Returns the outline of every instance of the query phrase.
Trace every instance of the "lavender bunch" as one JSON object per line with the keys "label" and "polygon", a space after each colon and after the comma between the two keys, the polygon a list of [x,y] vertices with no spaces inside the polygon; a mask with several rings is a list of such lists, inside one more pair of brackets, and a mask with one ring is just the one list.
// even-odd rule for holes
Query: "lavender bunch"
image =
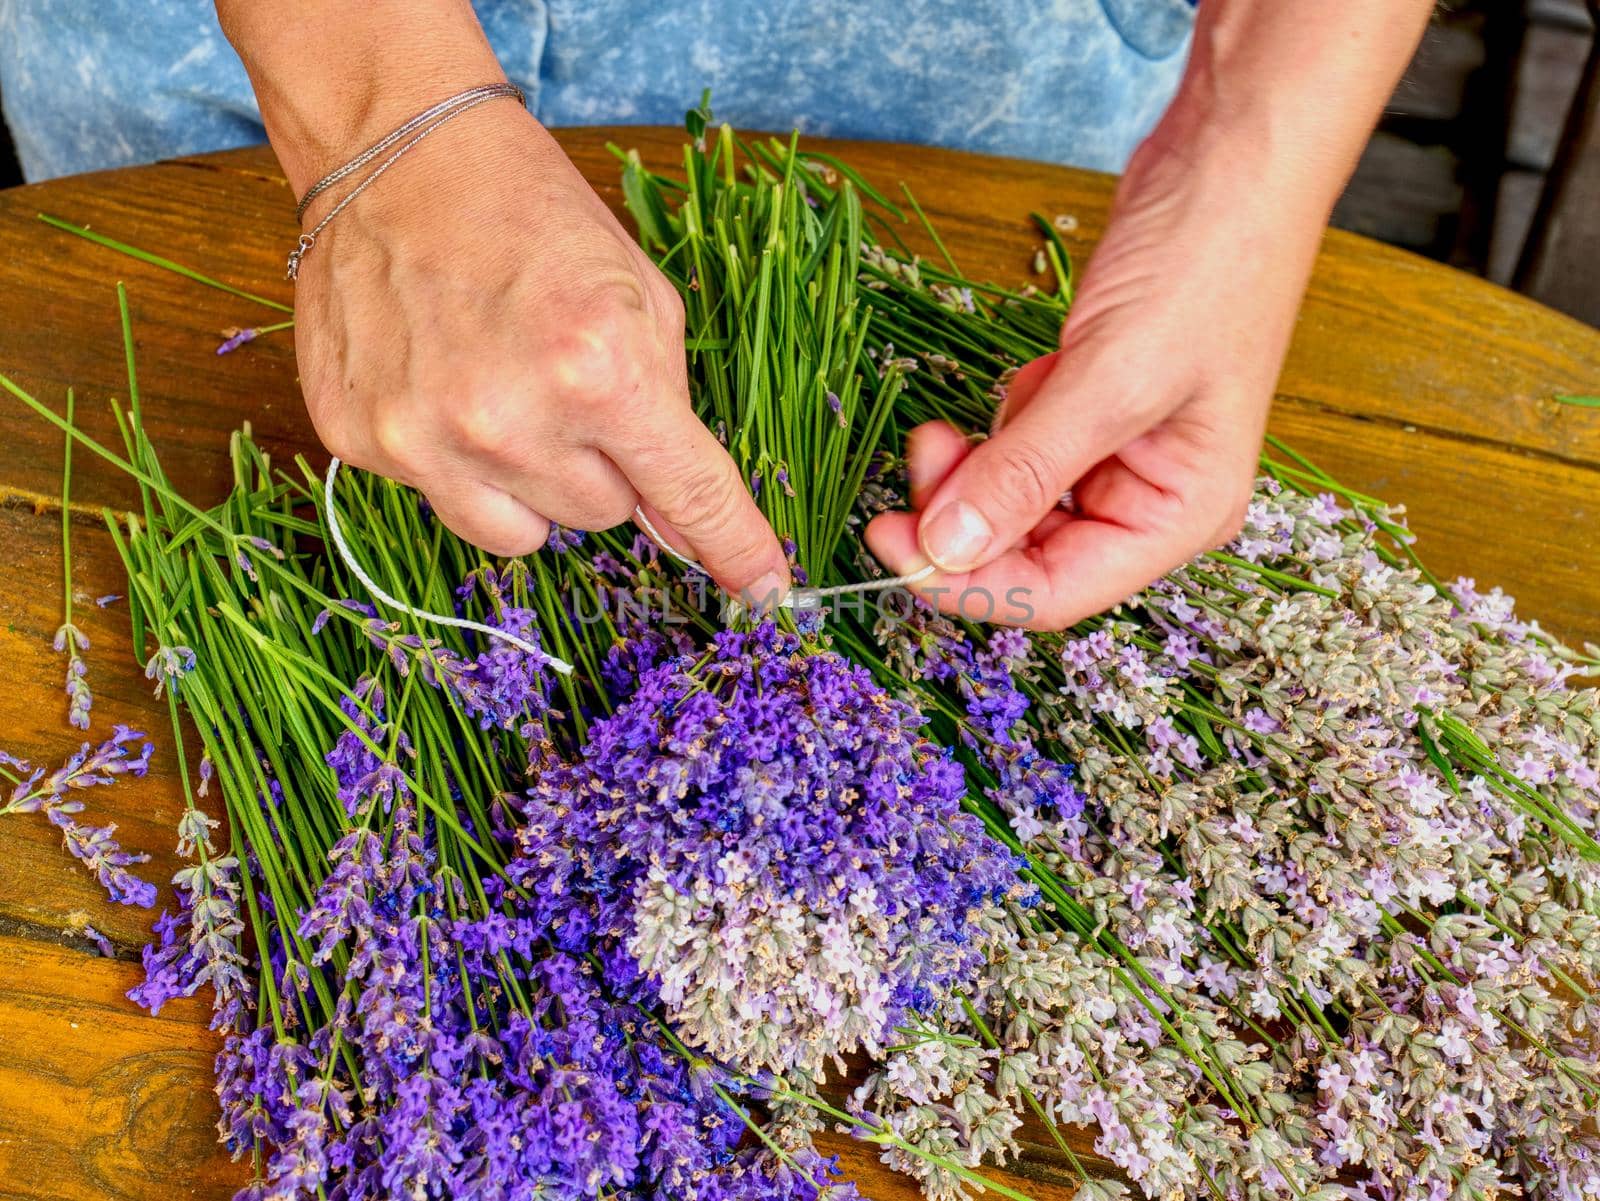
{"label": "lavender bunch", "polygon": [[[854,1194],[800,1128],[757,1133],[756,1083],[684,1043],[662,1019],[660,995],[619,944],[553,915],[526,879],[517,842],[537,774],[582,740],[584,696],[571,711],[540,659],[497,642],[446,645],[315,587],[297,542],[315,493],[274,484],[258,451],[243,439],[235,447],[245,499],[209,512],[188,510],[171,490],[151,488],[154,522],[129,531],[130,603],[139,614],[166,612],[149,673],[175,717],[187,707],[205,745],[197,787],[179,824],[179,851],[191,861],[175,878],[179,909],[160,918],[134,1000],[151,1008],[207,988],[224,1041],[216,1069],[220,1137],[251,1169],[242,1197],[654,1198],[845,1201]],[[530,602],[554,587],[546,564],[487,567],[453,543],[459,591],[413,558],[404,578],[429,581],[464,612],[528,638],[570,636]],[[441,537],[430,516],[392,485],[353,481],[343,503],[384,506],[383,518],[349,523],[351,529],[400,534],[385,554],[434,555]],[[160,504],[204,525],[213,541],[180,543]],[[228,814],[227,846],[199,804],[218,783]],[[270,537],[282,552],[242,564],[236,552]],[[173,605],[168,588],[202,589],[206,604]],[[380,561],[375,540],[354,534],[363,553]]]}
{"label": "lavender bunch", "polygon": [[[909,1015],[945,1004],[950,983],[971,971],[974,915],[1020,887],[1008,855],[960,811],[967,784],[950,754],[917,733],[925,719],[874,684],[868,674],[812,637],[774,627],[669,640],[624,626],[605,669],[613,715],[590,726],[579,757],[542,772],[522,841],[540,892],[589,902],[571,906],[566,921],[597,925],[645,971],[686,1040],[731,1063],[821,1079],[826,1066],[858,1048],[881,1049]],[[819,200],[788,167],[745,187],[731,186],[735,144],[725,128],[711,154],[691,156],[688,187],[675,211],[641,200],[650,180],[633,158],[625,160],[625,185],[646,242],[664,251],[699,330],[691,388],[786,545],[798,584],[836,582],[847,519],[901,386],[897,367],[873,365],[863,354],[871,322],[860,295],[862,205],[850,187]],[[740,302],[752,281],[771,299],[759,307]],[[753,236],[730,242],[708,233],[719,228],[747,228]],[[601,554],[635,558],[638,548],[600,544]]]}
{"label": "lavender bunch", "polygon": [[[1593,691],[1571,688],[1575,657],[1466,582],[1442,593],[1383,540],[1398,514],[1345,507],[1333,494],[1306,496],[1266,479],[1239,540],[1063,639],[1038,638],[1025,658],[1008,632],[988,652],[972,652],[959,629],[933,618],[891,631],[895,661],[914,682],[948,679],[948,664],[1004,660],[1016,669],[1013,695],[969,668],[957,690],[971,719],[1013,711],[1078,761],[1087,806],[1081,814],[995,794],[1058,911],[1087,910],[1079,938],[1062,938],[1013,911],[1000,922],[969,1014],[868,1080],[861,1099],[922,1125],[924,1145],[964,1145],[973,1131],[949,1114],[987,1115],[997,1101],[1057,1124],[1098,1126],[1096,1148],[1150,1196],[1215,1190],[1306,1195],[1357,1180],[1377,1195],[1533,1190],[1540,1195],[1579,1195],[1594,1187],[1595,1135],[1569,1115],[1587,1111],[1600,1090],[1592,999],[1599,967],[1594,843],[1600,723]],[[957,1196],[959,1182],[924,1169],[931,1195]],[[951,1052],[948,1040],[965,1038],[989,1049]],[[1171,1060],[1173,1044],[1204,1052]],[[1198,1066],[1227,1066],[1220,1082]]]}
{"label": "lavender bunch", "polygon": [[1009,856],[959,809],[966,788],[959,764],[917,732],[925,719],[884,692],[863,669],[766,624],[747,634],[724,632],[697,655],[671,654],[658,637],[621,649],[636,687],[612,717],[593,726],[579,760],[553,766],[538,778],[522,838],[529,891],[548,896],[557,928],[586,927],[629,953],[660,993],[668,1017],[690,1042],[731,1063],[821,1078],[825,1066],[860,1048],[878,1052],[910,1014],[937,1008],[952,982],[966,977],[977,964],[976,915],[1022,889]]}

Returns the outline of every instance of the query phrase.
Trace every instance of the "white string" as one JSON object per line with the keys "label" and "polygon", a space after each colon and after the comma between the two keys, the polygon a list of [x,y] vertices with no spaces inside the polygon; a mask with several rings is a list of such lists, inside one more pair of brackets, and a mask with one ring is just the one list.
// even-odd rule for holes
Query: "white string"
{"label": "white string", "polygon": [[[344,565],[375,599],[420,621],[472,631],[503,641],[533,656],[561,674],[571,674],[573,665],[547,652],[535,644],[508,631],[467,619],[420,610],[393,596],[380,587],[356,560],[343,532],[334,502],[334,487],[341,460],[335,456],[330,459],[324,486],[325,511],[330,534],[336,551]],[[930,564],[912,573],[857,583],[818,587],[792,588],[778,606],[799,611],[819,610],[827,598],[876,592],[911,585],[931,575],[937,569]],[[634,521],[662,551],[680,564],[703,573],[705,569],[698,561],[674,549],[656,528],[640,506],[634,510]]]}
{"label": "white string", "polygon": [[[778,606],[799,611],[815,610],[823,607],[823,601],[831,597],[877,592],[913,584],[926,578],[937,569],[930,564],[910,574],[882,578],[870,581],[821,587],[799,587],[791,589]],[[675,550],[660,533],[639,505],[634,512],[634,520],[661,550],[679,563],[703,573],[705,569],[698,561]]]}
{"label": "white string", "polygon": [[526,652],[561,674],[570,674],[574,670],[572,664],[543,650],[539,646],[508,631],[470,620],[417,609],[384,591],[356,561],[344,536],[334,503],[334,483],[341,461],[337,456],[331,458],[325,478],[324,499],[329,529],[336,551],[346,567],[374,598],[421,621],[472,631],[498,639]]}

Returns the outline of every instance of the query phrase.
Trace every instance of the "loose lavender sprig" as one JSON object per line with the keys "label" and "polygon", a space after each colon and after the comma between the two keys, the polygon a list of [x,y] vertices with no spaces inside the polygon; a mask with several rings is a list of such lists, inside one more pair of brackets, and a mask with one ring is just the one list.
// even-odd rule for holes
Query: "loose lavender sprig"
{"label": "loose lavender sprig", "polygon": [[11,756],[0,754],[0,761],[28,773],[14,788],[8,801],[0,809],[0,816],[11,813],[40,812],[62,833],[65,848],[95,876],[112,901],[147,908],[154,904],[156,890],[127,869],[148,860],[148,855],[125,851],[114,838],[115,825],[93,826],[78,820],[84,808],[78,794],[87,789],[111,784],[123,776],[144,777],[153,751],[153,744],[144,741],[136,753],[131,746],[143,740],[143,734],[119,724],[110,739],[93,748],[87,742],[55,771],[47,775],[41,767],[36,769]]}
{"label": "loose lavender sprig", "polygon": [[[89,648],[89,641],[73,623],[74,604],[70,533],[71,517],[70,503],[73,436],[69,431],[64,441],[61,499],[61,536],[64,592],[62,624],[55,633],[53,648],[67,657],[65,689],[69,702],[69,724],[81,730],[88,729],[93,698],[87,682],[87,666],[81,652]],[[70,430],[75,417],[75,392],[68,388],[65,419]]]}
{"label": "loose lavender sprig", "polygon": [[88,730],[93,699],[87,680],[87,665],[82,653],[90,647],[89,639],[70,620],[71,607],[69,598],[67,620],[56,631],[53,641],[53,648],[67,657],[65,689],[69,702],[68,723],[79,730]]}
{"label": "loose lavender sprig", "polygon": [[294,327],[294,320],[257,327],[231,328],[223,331],[223,339],[214,352],[219,356],[232,352],[241,346],[262,336]]}
{"label": "loose lavender sprig", "polygon": [[[128,992],[129,999],[154,1014],[171,999],[191,995],[207,983],[213,988],[218,1028],[228,1029],[237,1023],[248,986],[248,965],[240,945],[245,926],[241,915],[237,857],[219,854],[212,835],[218,824],[193,803],[185,771],[184,784],[188,804],[177,827],[179,856],[195,861],[172,878],[178,906],[175,916],[164,911],[153,926],[158,941],[143,948],[145,979]],[[201,761],[202,790],[210,777],[209,760]]]}

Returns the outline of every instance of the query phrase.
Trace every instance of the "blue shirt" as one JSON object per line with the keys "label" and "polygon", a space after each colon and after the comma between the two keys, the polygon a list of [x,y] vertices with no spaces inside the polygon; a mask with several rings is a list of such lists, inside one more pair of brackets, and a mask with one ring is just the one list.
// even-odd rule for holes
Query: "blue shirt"
{"label": "blue shirt", "polygon": [[[910,0],[903,4],[793,0],[477,0],[475,8],[509,77],[526,89],[532,111],[548,125],[637,123],[676,124],[709,86],[716,116],[737,126],[942,145],[1117,170],[1163,111],[1182,71],[1194,15],[1189,0]],[[222,35],[210,0],[99,0],[91,6],[48,0],[0,0],[0,95],[26,177],[30,180],[263,141],[265,137],[243,67]]]}

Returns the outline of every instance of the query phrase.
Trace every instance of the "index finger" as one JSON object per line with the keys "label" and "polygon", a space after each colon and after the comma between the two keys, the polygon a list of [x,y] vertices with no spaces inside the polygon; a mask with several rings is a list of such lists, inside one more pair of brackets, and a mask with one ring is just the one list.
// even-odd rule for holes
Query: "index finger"
{"label": "index finger", "polygon": [[607,454],[626,475],[644,502],[682,537],[706,571],[723,589],[756,605],[772,605],[788,591],[789,569],[778,539],[763,516],[730,455],[686,404],[668,403],[642,414],[636,426],[603,447]]}

